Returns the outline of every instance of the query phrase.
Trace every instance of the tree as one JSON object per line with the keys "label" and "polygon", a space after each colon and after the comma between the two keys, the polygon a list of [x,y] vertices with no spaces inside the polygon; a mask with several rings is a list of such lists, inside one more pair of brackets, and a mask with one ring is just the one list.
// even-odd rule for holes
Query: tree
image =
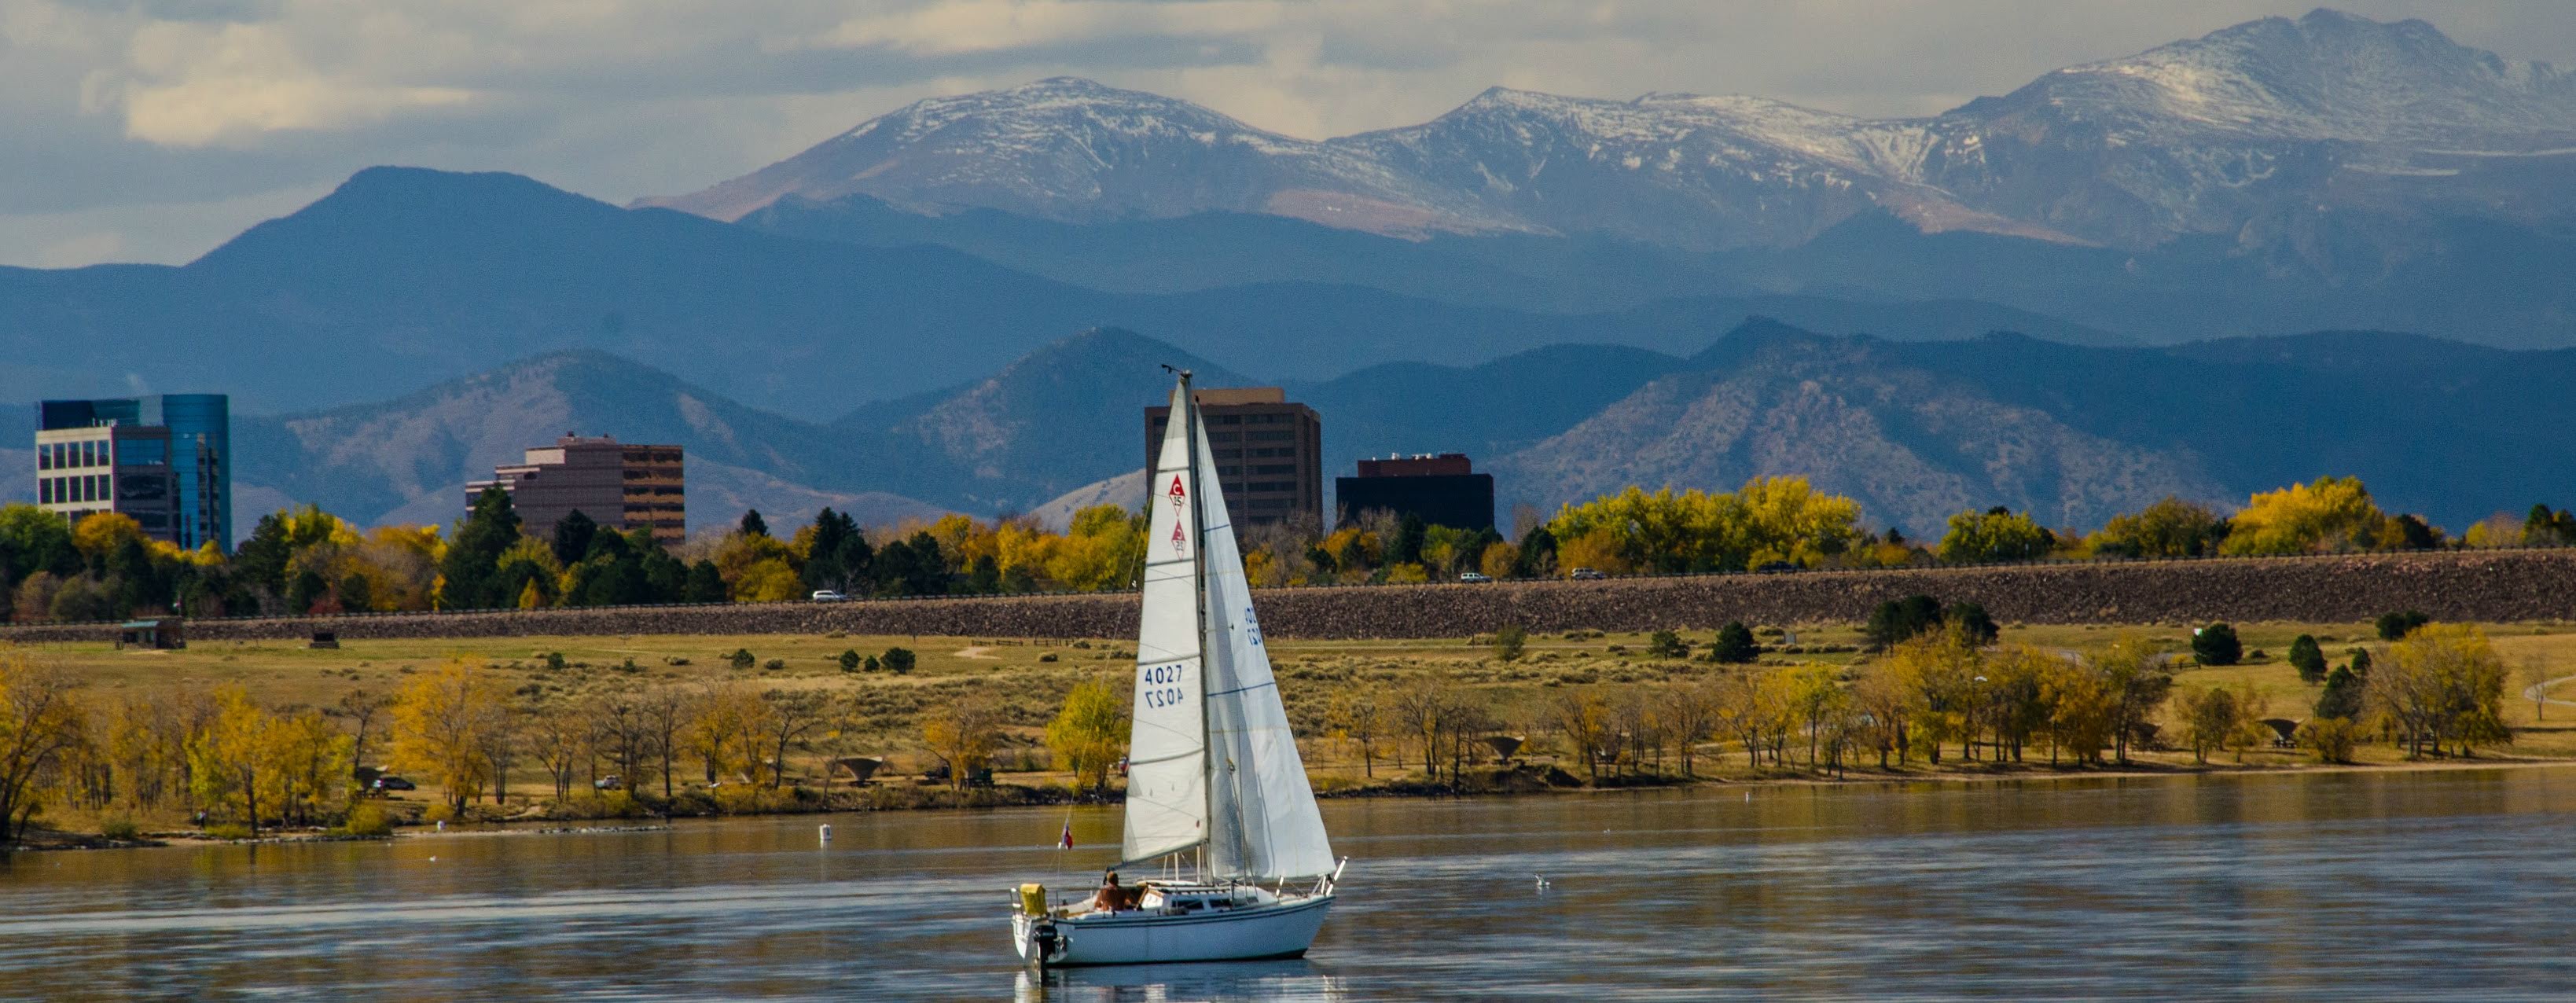
{"label": "tree", "polygon": [[588,514],[576,509],[564,517],[551,530],[551,550],[560,564],[570,565],[582,560],[589,555],[600,527]]}
{"label": "tree", "polygon": [[2223,688],[2209,687],[2186,694],[2181,702],[2180,710],[2186,736],[2198,763],[2206,763],[2208,751],[2230,742],[2240,729],[2239,710],[2234,694]]}
{"label": "tree", "polygon": [[1677,494],[1668,489],[1651,494],[1635,487],[1582,504],[1567,506],[1546,526],[1556,546],[1559,567],[1589,566],[1608,571],[1669,572],[1739,570],[1770,563],[1812,565],[1841,552],[1858,539],[1858,504],[1849,498],[1818,493],[1801,477],[1752,479],[1736,492],[1711,494],[1694,489]]}
{"label": "tree", "polygon": [[1493,644],[1495,655],[1499,660],[1506,662],[1516,661],[1522,656],[1527,638],[1527,631],[1516,622],[1505,624],[1496,631]]}
{"label": "tree", "polygon": [[2137,513],[2113,517],[2089,539],[2095,553],[2102,556],[2179,558],[2204,556],[2215,553],[2230,531],[2227,521],[2205,506],[2168,496]]}
{"label": "tree", "polygon": [[450,813],[461,816],[470,801],[480,796],[493,777],[486,751],[505,700],[501,687],[480,663],[454,658],[433,669],[417,674],[399,690],[394,710],[393,759],[400,769],[427,777],[444,789]]}
{"label": "tree", "polygon": [[1760,648],[1750,629],[1740,621],[1730,621],[1719,629],[1711,646],[1710,660],[1724,664],[1747,664],[1758,660]]}
{"label": "tree", "polygon": [[727,602],[730,598],[729,590],[724,581],[720,571],[712,560],[702,559],[690,566],[684,589],[684,602],[702,604]]}
{"label": "tree", "polygon": [[916,658],[914,652],[901,647],[891,647],[883,654],[882,663],[887,670],[897,675],[908,674],[916,666]]}
{"label": "tree", "polygon": [[1961,601],[1951,605],[1944,614],[1944,621],[1958,627],[1972,644],[1980,646],[1992,644],[2000,637],[2000,627],[1984,609],[1981,604],[1970,601]]}
{"label": "tree", "polygon": [[1565,738],[1572,751],[1581,759],[1587,779],[1598,782],[1598,766],[1611,735],[1610,709],[1597,692],[1589,688],[1568,688],[1559,692],[1550,703],[1550,721]]}
{"label": "tree", "polygon": [[1874,608],[1864,628],[1864,633],[1873,649],[1885,650],[1941,625],[1944,617],[1939,602],[1931,597],[1917,594],[1897,600],[1884,601]]}
{"label": "tree", "polygon": [[1650,657],[1672,659],[1684,658],[1688,656],[1690,647],[1676,632],[1669,630],[1657,630],[1650,635],[1646,648],[1646,654]]}
{"label": "tree", "polygon": [[761,720],[764,756],[772,790],[783,786],[788,751],[824,726],[827,707],[822,693],[810,690],[772,690],[761,695],[768,712]]}
{"label": "tree", "polygon": [[2327,675],[2323,688],[2313,709],[2314,716],[2319,719],[2335,719],[2350,721],[2358,717],[2363,708],[2363,687],[2359,677],[2347,666],[2337,666]]}
{"label": "tree", "polygon": [[739,523],[738,534],[749,537],[768,537],[769,532],[764,519],[756,509],[747,509]]}
{"label": "tree", "polygon": [[2231,530],[2219,550],[2231,556],[2263,556],[2370,548],[2395,544],[2403,533],[2391,526],[2358,478],[2322,477],[2310,484],[2294,484],[2276,491],[2256,493],[2230,521]]}
{"label": "tree", "polygon": [[1946,563],[1985,563],[2032,560],[2044,557],[2055,545],[2055,536],[2029,516],[1998,506],[1982,512],[1972,510],[1958,513],[1949,518],[1947,531],[1937,548],[1937,556]]}
{"label": "tree", "polygon": [[1059,764],[1073,773],[1077,786],[1105,793],[1109,770],[1124,753],[1129,726],[1125,691],[1106,678],[1080,682],[1070,690],[1059,713],[1048,725],[1043,736],[1046,745],[1054,753]]}
{"label": "tree", "polygon": [[237,684],[216,691],[216,715],[189,746],[191,793],[200,805],[242,819],[252,835],[257,835],[263,815],[262,806],[277,807],[279,799],[263,797],[281,784],[272,771],[276,760],[272,721]]}
{"label": "tree", "polygon": [[479,494],[439,567],[444,581],[439,598],[446,608],[494,608],[517,600],[521,582],[508,582],[506,596],[493,586],[500,559],[520,538],[520,520],[513,507],[509,493],[495,485]]}
{"label": "tree", "polygon": [[42,800],[35,794],[41,780],[78,749],[87,731],[85,716],[72,691],[70,680],[54,667],[37,664],[24,651],[0,650],[0,843],[19,840]]}
{"label": "tree", "polygon": [[2242,658],[2243,648],[2236,632],[2230,624],[2221,622],[2194,629],[2191,645],[2195,659],[2203,666],[2229,666],[2237,664]]}
{"label": "tree", "polygon": [[2129,762],[2128,753],[2133,740],[2169,696],[2174,682],[2162,656],[2134,638],[2123,638],[2086,656],[2086,665],[2101,677],[2102,686],[2109,700],[2109,725],[2117,761],[2124,765]]}
{"label": "tree", "polygon": [[2400,612],[2394,611],[2382,614],[2375,622],[2375,629],[2381,639],[2387,641],[2397,641],[2430,622],[2430,616],[2419,611],[2408,610]]}
{"label": "tree", "polygon": [[700,701],[691,692],[675,684],[665,684],[647,692],[641,706],[644,720],[652,735],[652,746],[659,759],[660,775],[666,802],[674,796],[675,761],[685,743],[685,735]]}
{"label": "tree", "polygon": [[2302,633],[2294,639],[2287,654],[2287,660],[2297,671],[2302,682],[2315,686],[2325,680],[2327,671],[2327,662],[2316,639],[2311,635]]}
{"label": "tree", "polygon": [[2386,665],[2376,665],[2364,679],[2365,707],[2394,724],[2412,759],[2453,744],[2465,756],[2478,744],[2508,743],[2514,737],[2502,721],[2501,707],[2508,671],[2483,632],[2470,625],[2426,625],[2391,646]]}
{"label": "tree", "polygon": [[1379,742],[1385,735],[1388,725],[1388,715],[1376,687],[1361,684],[1337,689],[1328,701],[1326,713],[1327,726],[1333,736],[1357,746],[1363,758],[1364,776],[1374,778],[1373,765]]}
{"label": "tree", "polygon": [[326,594],[327,585],[321,575],[311,569],[295,573],[289,584],[285,599],[290,614],[301,615],[313,612],[315,606]]}
{"label": "tree", "polygon": [[331,710],[325,712],[347,722],[352,739],[351,757],[353,764],[364,765],[368,744],[394,701],[390,696],[371,693],[365,690],[353,690],[341,698]]}
{"label": "tree", "polygon": [[1001,713],[989,700],[975,696],[962,696],[927,714],[922,725],[925,745],[948,769],[952,789],[963,790],[971,772],[986,767],[1001,737]]}
{"label": "tree", "polygon": [[847,649],[836,658],[838,666],[842,672],[849,673],[858,671],[862,663],[862,656],[853,649]]}

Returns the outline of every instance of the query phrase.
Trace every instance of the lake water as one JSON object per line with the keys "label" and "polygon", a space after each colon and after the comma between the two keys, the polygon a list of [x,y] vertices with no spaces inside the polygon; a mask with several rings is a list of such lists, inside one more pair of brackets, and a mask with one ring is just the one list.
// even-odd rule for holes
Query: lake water
{"label": "lake water", "polygon": [[687,823],[659,832],[405,838],[390,842],[18,854],[0,862],[0,996],[15,998],[893,999],[1166,1000],[1210,999],[2195,998],[2201,999],[2566,998],[2576,991],[2576,768],[2393,773],[2052,780],[1956,785],[1751,788],[1483,800],[1326,802],[1337,850],[1352,857],[1343,898],[1306,961],[1027,973],[1014,962],[1005,930],[1010,888],[1023,879],[1086,887],[1117,835],[1115,810],[1077,811],[1072,854],[1050,849],[1065,812],[902,813]]}

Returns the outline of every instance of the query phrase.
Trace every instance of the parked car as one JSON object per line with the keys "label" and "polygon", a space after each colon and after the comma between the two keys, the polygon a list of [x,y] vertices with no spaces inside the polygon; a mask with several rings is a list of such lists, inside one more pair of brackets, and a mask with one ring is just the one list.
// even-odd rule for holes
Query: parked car
{"label": "parked car", "polygon": [[811,593],[810,600],[814,602],[840,602],[847,601],[847,597],[838,591],[830,590],[818,590]]}
{"label": "parked car", "polygon": [[402,777],[389,775],[379,775],[371,784],[371,789],[378,792],[405,791],[416,790],[416,784]]}
{"label": "parked car", "polygon": [[1569,577],[1575,580],[1605,580],[1608,576],[1599,570],[1587,567],[1578,567],[1571,570]]}
{"label": "parked car", "polygon": [[1459,582],[1464,583],[1489,583],[1494,580],[1486,575],[1476,572],[1464,572],[1459,577]]}
{"label": "parked car", "polygon": [[600,778],[594,781],[594,788],[600,790],[617,790],[622,789],[622,777],[612,774]]}

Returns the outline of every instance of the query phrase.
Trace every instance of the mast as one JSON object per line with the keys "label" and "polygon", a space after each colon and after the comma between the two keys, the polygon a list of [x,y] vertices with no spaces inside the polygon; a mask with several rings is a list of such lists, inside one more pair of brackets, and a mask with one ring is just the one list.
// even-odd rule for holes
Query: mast
{"label": "mast", "polygon": [[[1198,679],[1198,705],[1203,766],[1208,775],[1202,784],[1203,814],[1212,828],[1215,818],[1215,752],[1210,741],[1208,668],[1210,659],[1207,630],[1207,601],[1203,499],[1210,485],[1198,484],[1187,501],[1191,526],[1192,582],[1197,643],[1200,653]],[[1200,414],[1191,385],[1192,371],[1179,370],[1185,416],[1186,461],[1193,482],[1200,467],[1197,446],[1200,436]],[[1201,880],[1208,878],[1207,853],[1215,832],[1210,828],[1199,850]]]}

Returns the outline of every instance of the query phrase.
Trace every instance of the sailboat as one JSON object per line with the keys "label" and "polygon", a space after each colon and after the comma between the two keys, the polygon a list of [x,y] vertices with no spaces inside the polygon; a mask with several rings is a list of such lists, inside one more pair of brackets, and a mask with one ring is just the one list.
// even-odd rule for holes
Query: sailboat
{"label": "sailboat", "polygon": [[1015,943],[1022,959],[1041,967],[1297,957],[1309,948],[1335,898],[1344,861],[1334,859],[1267,657],[1201,415],[1190,389],[1190,372],[1178,370],[1167,427],[1150,480],[1148,527],[1120,871],[1149,867],[1152,878],[1075,903],[1050,903],[1043,884],[1020,885],[1012,918]]}

